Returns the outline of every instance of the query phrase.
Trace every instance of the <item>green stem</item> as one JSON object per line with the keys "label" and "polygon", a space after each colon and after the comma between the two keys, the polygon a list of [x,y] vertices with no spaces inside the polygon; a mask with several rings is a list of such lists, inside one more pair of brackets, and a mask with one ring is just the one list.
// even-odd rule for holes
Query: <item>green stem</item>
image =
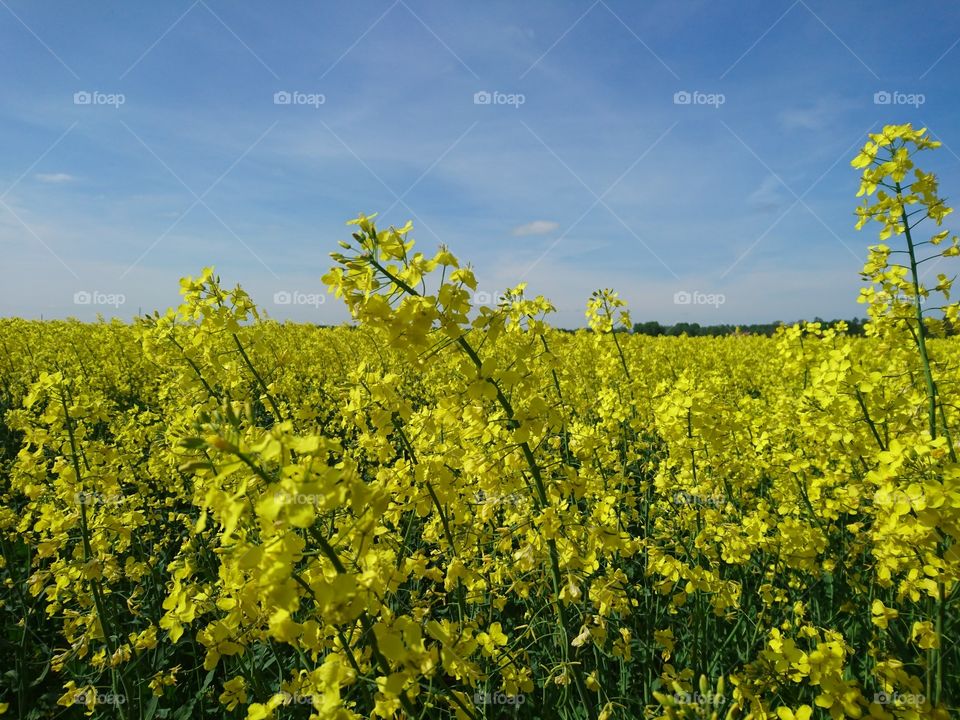
{"label": "green stem", "polygon": [[[909,255],[911,276],[914,293],[913,303],[917,325],[916,340],[922,363],[928,402],[928,422],[931,439],[937,438],[937,390],[932,373],[926,344],[927,332],[923,319],[918,268],[915,252],[915,247],[908,218],[903,204],[902,189],[899,180],[896,184],[897,199],[900,203],[902,221]],[[931,651],[934,670],[934,691],[932,703],[938,705],[942,693],[943,675],[942,649],[935,649]],[[942,638],[942,628],[945,605],[943,579],[939,583],[938,612],[936,618],[938,637]],[[941,541],[941,554],[944,549]],[[950,450],[954,452],[951,443]]]}
{"label": "green stem", "polygon": [[928,403],[928,419],[929,431],[932,439],[937,438],[936,405],[936,387],[933,379],[926,342],[927,336],[927,331],[924,324],[921,301],[919,276],[914,244],[909,223],[903,204],[901,184],[897,181],[896,185],[897,197],[901,204],[901,214],[910,262],[910,270],[914,295],[913,300],[915,315],[917,323],[917,345],[921,358],[926,388]]}
{"label": "green stem", "polygon": [[245,363],[261,388],[271,407],[277,420],[283,422],[285,419],[280,411],[278,405],[263,379],[252,363],[245,350],[236,333],[232,333],[232,337]]}

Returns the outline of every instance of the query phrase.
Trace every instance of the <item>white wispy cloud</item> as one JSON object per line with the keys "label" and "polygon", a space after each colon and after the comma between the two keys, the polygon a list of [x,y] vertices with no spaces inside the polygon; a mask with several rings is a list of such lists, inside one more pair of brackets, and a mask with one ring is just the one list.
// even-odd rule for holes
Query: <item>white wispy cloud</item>
{"label": "white wispy cloud", "polygon": [[779,209],[785,204],[786,200],[780,180],[772,175],[768,175],[761,183],[747,198],[748,205],[753,209],[763,212],[771,212]]}
{"label": "white wispy cloud", "polygon": [[45,183],[56,184],[74,181],[76,178],[70,174],[64,173],[37,173],[34,177],[41,182]]}
{"label": "white wispy cloud", "polygon": [[830,95],[804,105],[792,105],[781,110],[778,116],[779,123],[782,129],[788,132],[798,130],[820,131],[835,126],[839,118],[850,110],[857,108],[858,103],[853,99]]}
{"label": "white wispy cloud", "polygon": [[544,235],[555,231],[560,227],[559,222],[543,220],[536,220],[531,222],[520,225],[513,228],[512,234],[519,237],[524,236]]}

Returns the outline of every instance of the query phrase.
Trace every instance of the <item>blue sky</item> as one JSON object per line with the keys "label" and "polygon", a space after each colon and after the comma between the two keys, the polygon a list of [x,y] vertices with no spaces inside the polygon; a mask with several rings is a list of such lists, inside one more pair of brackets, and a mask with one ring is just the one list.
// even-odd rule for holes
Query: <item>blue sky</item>
{"label": "blue sky", "polygon": [[715,2],[587,0],[473,3],[426,0],[267,3],[181,0],[153,3],[0,0],[3,100],[0,114],[0,316],[124,317],[178,303],[178,278],[214,264],[226,284],[241,283],[272,317],[327,323],[346,320],[345,311],[320,282],[349,218],[380,211],[382,223],[415,222],[414,236],[426,252],[442,242],[475,267],[481,291],[491,296],[522,280],[555,302],[558,325],[579,326],[590,290],[613,286],[628,300],[635,320],[745,322],[862,315],[855,301],[864,252],[876,235],[853,230],[857,175],[848,163],[868,131],[896,121],[927,126],[945,147],[926,157],[950,197],[960,185],[960,5],[940,0],[913,11],[886,0],[866,5],[809,0]]}

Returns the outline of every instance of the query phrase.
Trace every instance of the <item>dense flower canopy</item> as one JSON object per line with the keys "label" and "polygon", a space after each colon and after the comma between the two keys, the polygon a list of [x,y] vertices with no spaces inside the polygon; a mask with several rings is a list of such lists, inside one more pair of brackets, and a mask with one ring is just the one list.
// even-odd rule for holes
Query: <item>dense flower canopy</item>
{"label": "dense flower canopy", "polygon": [[915,153],[937,145],[907,124],[875,133],[852,164],[863,172],[859,226],[876,219],[900,247],[873,246],[864,269],[870,326],[864,339],[813,322],[782,329],[775,337],[653,338],[614,332],[631,321],[615,291],[599,290],[587,302],[588,329],[566,334],[550,327],[551,303],[515,286],[496,308],[473,306],[474,272],[444,246],[431,256],[416,252],[411,227],[377,229],[374,217],[359,216],[324,280],[349,308],[357,326],[328,329],[271,322],[240,287],[227,291],[211,268],[182,282],[182,305],[132,324],[0,320],[3,420],[0,452],[4,654],[15,668],[0,680],[0,711],[30,703],[41,718],[69,707],[96,717],[358,718],[362,717],[809,718],[948,718],[960,701],[957,583],[960,572],[960,472],[955,443],[960,345],[936,338],[939,318],[958,319],[945,274],[929,289],[917,270],[922,246],[948,258],[960,252],[947,231],[918,241],[920,220],[940,227],[948,212],[932,175],[913,167]]}

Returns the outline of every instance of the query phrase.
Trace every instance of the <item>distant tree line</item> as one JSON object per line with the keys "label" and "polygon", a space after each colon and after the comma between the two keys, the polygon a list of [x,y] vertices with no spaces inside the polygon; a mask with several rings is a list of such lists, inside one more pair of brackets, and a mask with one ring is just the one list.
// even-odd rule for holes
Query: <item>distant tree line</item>
{"label": "distant tree line", "polygon": [[[719,336],[725,336],[737,333],[743,334],[771,336],[776,332],[777,328],[785,324],[781,320],[769,323],[734,325],[727,324],[705,325],[683,322],[672,325],[663,325],[655,320],[633,324],[633,333],[651,336],[679,336],[685,334],[690,337]],[[866,319],[854,318],[846,321],[849,335],[863,335]],[[816,316],[812,322],[818,322],[825,326],[833,326],[842,321],[838,320],[826,321]]]}
{"label": "distant tree line", "polygon": [[[632,334],[652,336],[664,336],[715,337],[726,336],[734,334],[772,336],[780,326],[795,324],[776,321],[769,323],[732,325],[728,324],[704,325],[683,322],[672,325],[664,325],[655,320],[633,324]],[[960,336],[960,325],[954,325],[943,319],[933,321],[928,318],[927,326],[931,337],[939,338]],[[826,321],[816,316],[811,322],[818,322],[824,327],[834,327],[840,322],[847,323],[847,333],[852,336],[864,336],[867,318],[854,318],[847,320],[836,320]],[[571,334],[576,333],[577,329],[558,327],[558,331]],[[334,325],[315,324],[316,327],[325,328],[338,327]],[[625,327],[617,327],[614,332],[629,332]],[[357,326],[348,325],[351,330]]]}
{"label": "distant tree line", "polygon": [[[704,325],[683,322],[672,325],[663,325],[655,320],[633,324],[632,333],[651,336],[675,336],[686,335],[692,337],[714,337],[732,335],[736,333],[754,335],[772,336],[780,326],[786,324],[780,321],[770,323],[735,325],[726,324]],[[956,325],[943,318],[937,319],[927,318],[926,324],[932,337],[953,337],[960,336],[960,325]],[[853,318],[849,320],[836,320],[826,321],[816,316],[812,322],[817,322],[826,327],[834,327],[840,322],[847,323],[847,334],[854,336],[861,336],[865,334],[866,318]]]}

